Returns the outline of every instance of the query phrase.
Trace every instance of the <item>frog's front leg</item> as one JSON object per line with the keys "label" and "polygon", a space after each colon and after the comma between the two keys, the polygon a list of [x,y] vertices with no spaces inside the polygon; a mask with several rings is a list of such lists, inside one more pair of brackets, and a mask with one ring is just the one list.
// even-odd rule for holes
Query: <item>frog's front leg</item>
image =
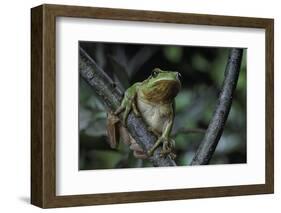
{"label": "frog's front leg", "polygon": [[124,111],[123,118],[123,125],[126,126],[126,122],[129,114],[132,108],[137,117],[138,115],[139,117],[139,112],[137,109],[135,99],[136,101],[137,88],[138,90],[139,83],[135,83],[134,85],[127,89],[124,95],[124,97],[120,106],[114,113],[116,115],[117,115]]}
{"label": "frog's front leg", "polygon": [[[148,155],[151,156],[152,156],[154,152],[160,144],[163,144],[162,148],[161,155],[165,156],[169,154],[173,151],[175,144],[174,146],[174,141],[170,138],[170,134],[172,129],[173,123],[173,118],[172,118],[168,120],[166,126],[165,124],[164,130],[162,133],[162,134],[157,140],[153,146],[149,151],[148,149]],[[175,158],[174,154],[172,157]]]}

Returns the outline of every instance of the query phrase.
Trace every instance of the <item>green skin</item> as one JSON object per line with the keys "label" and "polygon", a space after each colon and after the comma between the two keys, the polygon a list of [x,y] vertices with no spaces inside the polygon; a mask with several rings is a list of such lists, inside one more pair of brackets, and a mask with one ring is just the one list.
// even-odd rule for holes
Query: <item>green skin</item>
{"label": "green skin", "polygon": [[123,116],[123,125],[126,126],[126,122],[129,114],[132,109],[136,116],[141,116],[148,126],[148,129],[155,134],[158,138],[153,147],[147,151],[147,155],[152,156],[156,148],[161,144],[163,144],[161,155],[165,156],[169,154],[174,158],[175,156],[172,152],[174,148],[174,141],[170,137],[173,125],[174,117],[174,99],[178,93],[180,89],[181,85],[179,78],[180,74],[178,72],[168,71],[164,71],[156,67],[152,72],[151,76],[147,79],[142,82],[138,82],[134,84],[129,88],[126,91],[120,107],[116,110],[114,114],[116,115],[124,111]]}

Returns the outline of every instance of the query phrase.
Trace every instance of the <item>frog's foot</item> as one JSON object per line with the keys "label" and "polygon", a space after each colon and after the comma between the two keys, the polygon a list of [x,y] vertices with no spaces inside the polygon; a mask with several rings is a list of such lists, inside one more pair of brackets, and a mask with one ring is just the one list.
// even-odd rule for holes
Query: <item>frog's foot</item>
{"label": "frog's foot", "polygon": [[147,154],[149,155],[147,156],[152,156],[154,152],[158,147],[160,144],[165,142],[166,140],[167,142],[167,138],[163,137],[159,137],[157,141],[155,143],[152,148],[148,150]]}
{"label": "frog's foot", "polygon": [[175,153],[172,152],[169,154],[173,161],[174,160],[175,160],[177,156]]}
{"label": "frog's foot", "polygon": [[175,147],[175,143],[173,139],[167,139],[169,140],[165,140],[163,143],[163,145],[161,153],[161,157],[167,157],[165,156],[170,155],[171,158],[174,159],[176,158],[176,154],[173,153],[173,151]]}
{"label": "frog's foot", "polygon": [[173,159],[174,160],[175,159],[177,155],[171,150],[172,151],[166,152],[161,151],[160,156],[160,157],[164,157],[165,159],[165,157],[170,156],[172,160]]}
{"label": "frog's foot", "polygon": [[147,155],[144,150],[139,146],[141,145],[138,145],[135,141],[130,145],[130,149],[133,150],[133,153],[136,158],[141,159],[147,159],[148,156]]}
{"label": "frog's foot", "polygon": [[174,150],[175,146],[175,141],[173,139],[169,138],[169,139],[164,141],[163,144],[162,150],[165,152],[172,152],[170,151]]}

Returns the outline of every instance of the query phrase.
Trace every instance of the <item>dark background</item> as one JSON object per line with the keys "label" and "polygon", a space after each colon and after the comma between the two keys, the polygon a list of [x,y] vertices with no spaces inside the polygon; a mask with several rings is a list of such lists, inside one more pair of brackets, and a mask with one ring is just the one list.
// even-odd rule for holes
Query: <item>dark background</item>
{"label": "dark background", "polygon": [[[176,151],[177,157],[175,161],[180,166],[187,165],[191,162],[192,158],[205,133],[192,133],[184,131],[191,129],[207,129],[209,121],[214,110],[224,76],[224,72],[230,48],[199,47],[185,46],[129,44],[111,43],[79,42],[79,44],[114,81],[123,92],[135,82],[140,82],[144,80],[150,75],[152,70],[156,67],[166,70],[177,71],[181,73],[182,88],[176,99],[176,113],[172,135],[176,142]],[[98,169],[148,167],[152,166],[148,160],[141,160],[134,158],[132,153],[127,146],[120,142],[118,149],[114,150],[109,147],[106,131],[106,112],[102,103],[97,97],[89,86],[80,77],[79,98],[79,124],[80,128],[79,139],[79,169],[83,170]],[[235,93],[231,110],[222,136],[210,164],[223,164],[246,163],[246,50],[245,48],[238,84]]]}

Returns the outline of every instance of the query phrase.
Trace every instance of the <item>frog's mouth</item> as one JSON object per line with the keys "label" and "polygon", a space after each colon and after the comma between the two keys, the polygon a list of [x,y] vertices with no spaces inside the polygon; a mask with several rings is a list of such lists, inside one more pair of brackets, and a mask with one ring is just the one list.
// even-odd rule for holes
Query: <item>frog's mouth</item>
{"label": "frog's mouth", "polygon": [[175,98],[179,91],[181,87],[181,84],[179,80],[172,79],[174,80],[168,79],[162,79],[157,81],[156,81],[154,86],[148,91],[143,91],[144,98],[148,101],[150,102],[154,102],[158,103],[160,102],[164,103],[169,102],[174,98]]}

